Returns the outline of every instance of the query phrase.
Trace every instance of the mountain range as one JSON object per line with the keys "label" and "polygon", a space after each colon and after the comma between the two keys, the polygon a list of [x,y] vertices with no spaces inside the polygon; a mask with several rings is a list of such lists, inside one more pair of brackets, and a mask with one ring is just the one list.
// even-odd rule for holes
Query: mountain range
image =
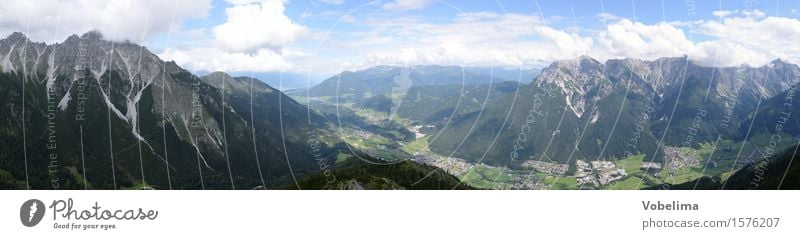
{"label": "mountain range", "polygon": [[[486,152],[488,159],[501,158],[512,151],[510,144],[486,145],[487,135],[496,135],[499,142],[513,142],[531,109],[537,109],[531,131],[547,137],[531,137],[533,145],[519,151],[526,156],[541,157],[563,162],[578,158],[591,159],[609,157],[622,158],[629,154],[646,153],[649,158],[660,159],[660,145],[696,147],[703,143],[714,141],[718,137],[742,140],[766,131],[748,131],[749,123],[756,119],[756,127],[767,128],[768,122],[757,123],[759,119],[775,119],[774,115],[759,116],[766,110],[780,104],[781,94],[796,86],[800,78],[800,69],[795,65],[778,60],[761,67],[732,67],[720,68],[700,66],[684,58],[663,58],[653,61],[646,61],[630,59],[609,61],[604,64],[587,57],[579,59],[556,62],[544,69],[532,85],[521,86],[518,92],[489,95],[483,98],[504,103],[488,105],[482,114],[475,114],[455,119],[448,126],[454,130],[443,131],[444,135],[459,139],[466,138],[458,154],[471,159]],[[448,153],[456,148],[456,144],[441,144],[432,146]],[[785,133],[796,135],[800,132],[793,129]]]}
{"label": "mountain range", "polygon": [[[728,150],[741,148],[735,157],[716,155],[714,160],[726,161],[734,169],[758,160],[758,153],[770,145],[775,150],[792,145],[794,141],[790,139],[800,134],[797,112],[792,111],[792,98],[800,80],[800,67],[779,59],[763,66],[716,67],[700,65],[685,57],[660,58],[652,61],[635,59],[615,59],[602,62],[586,56],[574,59],[557,61],[545,68],[530,83],[501,81],[463,71],[451,68],[450,81],[437,79],[436,84],[414,79],[411,84],[396,80],[415,73],[417,68],[377,67],[358,72],[344,72],[309,90],[308,94],[321,100],[336,98],[339,108],[364,108],[397,116],[413,125],[428,125],[426,141],[432,151],[442,155],[462,158],[472,162],[515,168],[520,168],[525,161],[542,161],[569,165],[572,173],[578,160],[592,161],[622,159],[635,155],[644,155],[644,161],[668,164],[674,155],[665,158],[665,149],[680,148],[697,149],[723,141],[737,142],[741,146],[726,146]],[[765,139],[774,134],[783,135],[783,140],[775,143]],[[391,88],[403,90],[402,94],[394,94]],[[782,122],[779,131],[775,129],[776,120]],[[457,79],[473,79],[481,77],[485,80],[464,80],[458,83]],[[417,73],[417,78],[424,78],[423,74]]]}
{"label": "mountain range", "polygon": [[[321,164],[329,162],[339,141],[328,126],[328,121],[278,90],[256,79],[244,77],[232,77],[219,71],[199,78],[173,62],[165,62],[141,45],[106,41],[99,32],[90,32],[81,36],[73,35],[61,43],[49,45],[33,42],[18,32],[0,41],[0,90],[2,97],[0,132],[0,168],[8,182],[30,182],[22,188],[47,189],[73,189],[82,188],[105,189],[140,188],[169,189],[232,189],[271,188],[293,183],[295,177],[318,171]],[[316,150],[308,150],[312,142]]]}
{"label": "mountain range", "polygon": [[[501,169],[495,178],[523,175],[533,161],[567,166],[567,175],[580,175],[583,162],[625,162],[635,156],[640,157],[639,164],[652,163],[672,175],[687,165],[704,170],[686,180],[715,174],[720,182],[798,143],[795,137],[800,136],[800,117],[792,105],[800,79],[800,66],[778,59],[764,66],[715,67],[698,64],[685,57],[667,57],[654,60],[614,59],[602,62],[587,56],[555,62],[540,70],[425,65],[417,66],[378,66],[358,71],[344,71],[308,89],[279,90],[254,77],[233,77],[224,72],[211,72],[200,77],[170,61],[164,61],[144,47],[127,42],[106,41],[99,32],[91,32],[54,44],[37,43],[16,32],[0,42],[0,109],[0,170],[0,187],[20,189],[235,189],[290,188],[334,189],[470,189],[462,181],[479,168]],[[644,174],[636,176],[650,186],[659,182]],[[340,176],[335,184],[327,182],[331,172]],[[524,182],[540,180],[520,176]]]}
{"label": "mountain range", "polygon": [[[412,84],[398,97],[391,99],[389,87],[404,88],[391,80],[403,76],[400,68],[374,68],[359,72],[345,72],[311,89],[309,95],[337,97],[340,104],[353,103],[380,111],[396,108],[398,115],[421,124],[437,125],[438,138],[430,146],[436,151],[470,159],[483,159],[488,162],[505,160],[514,149],[512,143],[519,137],[520,129],[527,125],[529,139],[525,147],[516,151],[524,158],[546,159],[558,162],[574,161],[578,159],[622,158],[629,154],[645,153],[651,160],[661,160],[662,146],[681,146],[698,147],[701,143],[713,142],[717,137],[740,140],[765,132],[758,130],[748,133],[749,123],[754,122],[755,129],[766,129],[769,121],[760,119],[774,119],[776,112],[768,109],[780,106],[784,94],[800,82],[800,67],[778,59],[762,67],[711,67],[698,65],[684,57],[666,58],[649,61],[633,59],[611,60],[604,63],[585,56],[578,59],[558,61],[543,69],[540,75],[530,84],[496,81],[484,76],[484,81],[474,80],[451,84],[456,80],[447,81],[439,80],[441,85],[426,83]],[[353,86],[366,82],[382,85],[381,91],[367,85],[363,89]],[[472,79],[482,77],[465,72],[463,78]],[[450,70],[452,79],[459,78],[456,70]],[[369,97],[348,98],[358,93]],[[788,134],[798,133],[792,127]]]}

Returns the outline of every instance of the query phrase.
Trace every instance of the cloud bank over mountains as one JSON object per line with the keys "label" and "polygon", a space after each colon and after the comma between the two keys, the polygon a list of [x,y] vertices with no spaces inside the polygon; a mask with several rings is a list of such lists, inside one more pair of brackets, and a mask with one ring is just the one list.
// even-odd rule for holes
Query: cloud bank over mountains
{"label": "cloud bank over mountains", "polygon": [[182,0],[178,1],[138,0],[103,0],[99,1],[85,0],[4,0],[0,6],[0,33],[7,35],[13,32],[22,32],[33,40],[51,43],[60,42],[72,34],[80,34],[94,30],[102,32],[107,39],[117,41],[127,40],[138,43],[149,38],[175,30],[183,21],[191,19],[201,19],[207,17],[212,5],[212,0]]}
{"label": "cloud bank over mountains", "polygon": [[[711,12],[713,19],[666,19],[660,22],[648,23],[606,12],[590,16],[570,16],[555,20],[546,14],[497,11],[468,11],[453,8],[459,3],[445,4],[439,1],[417,0],[376,1],[353,5],[352,1],[336,0],[314,1],[315,10],[304,1],[272,0],[230,0],[213,2],[209,0],[154,1],[105,1],[9,0],[0,5],[0,33],[7,35],[15,31],[23,32],[35,41],[58,42],[73,34],[99,29],[110,40],[143,43],[150,48],[159,49],[159,56],[167,60],[173,60],[194,71],[319,71],[329,73],[347,69],[361,69],[376,65],[435,64],[444,65],[528,67],[544,65],[556,60],[588,55],[601,60],[620,58],[650,59],[688,55],[689,59],[711,66],[762,65],[779,58],[795,63],[800,62],[800,46],[793,39],[800,39],[800,20],[791,17],[771,16],[761,10],[720,10]],[[435,7],[456,11],[452,16],[432,18],[418,12]],[[339,10],[329,10],[324,7],[335,7]],[[169,41],[153,40],[166,37]]]}

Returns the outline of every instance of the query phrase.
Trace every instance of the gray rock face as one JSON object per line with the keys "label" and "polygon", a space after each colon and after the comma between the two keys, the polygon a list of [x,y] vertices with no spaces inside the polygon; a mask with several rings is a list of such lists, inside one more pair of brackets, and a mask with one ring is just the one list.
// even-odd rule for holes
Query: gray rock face
{"label": "gray rock face", "polygon": [[575,59],[558,61],[545,68],[535,82],[539,86],[550,84],[556,85],[567,98],[571,109],[579,116],[599,98],[604,98],[613,87],[622,87],[641,95],[647,96],[658,103],[666,96],[675,95],[687,87],[706,87],[707,94],[718,96],[725,100],[749,105],[760,96],[767,98],[772,97],[789,89],[800,81],[800,67],[778,59],[767,65],[759,67],[742,66],[738,67],[719,67],[699,66],[685,57],[669,58],[662,58],[652,61],[633,59],[610,60],[603,64],[586,56]]}
{"label": "gray rock face", "polygon": [[[138,124],[140,109],[139,105],[145,90],[150,89],[153,93],[153,106],[150,113],[161,115],[163,111],[165,119],[171,123],[191,118],[191,89],[177,84],[170,73],[182,70],[172,63],[168,64],[150,52],[144,47],[129,43],[117,43],[104,40],[100,32],[89,32],[81,36],[73,35],[61,43],[50,45],[32,42],[20,33],[15,33],[0,42],[0,54],[5,56],[0,61],[5,63],[2,72],[17,72],[26,75],[25,80],[46,80],[47,90],[53,92],[52,96],[58,97],[59,109],[66,110],[74,99],[70,92],[80,78],[91,78],[101,86],[100,91],[107,106],[115,115],[131,125],[131,133],[142,141],[146,141],[140,134]],[[219,129],[212,120],[206,126],[215,138]],[[113,76],[121,78],[122,84],[112,81]],[[201,112],[207,116],[209,112]]]}
{"label": "gray rock face", "polygon": [[[165,62],[146,48],[132,43],[106,41],[99,32],[89,32],[81,36],[73,35],[63,42],[51,45],[32,42],[22,34],[15,33],[0,41],[0,90],[9,90],[13,98],[4,99],[14,118],[10,121],[27,122],[32,129],[45,129],[37,120],[55,109],[58,142],[77,139],[77,126],[95,128],[89,133],[94,139],[86,144],[99,150],[93,155],[108,162],[121,158],[124,162],[99,170],[110,175],[87,174],[88,179],[105,185],[94,185],[99,188],[113,188],[141,183],[158,188],[199,188],[207,186],[215,188],[235,188],[236,184],[250,189],[257,186],[268,187],[289,183],[293,173],[302,174],[314,171],[317,162],[328,160],[322,156],[337,140],[327,128],[325,119],[257,79],[233,78],[223,73],[214,73],[201,79],[172,62]],[[319,152],[309,152],[307,143],[311,134],[317,138]],[[78,122],[72,116],[83,111],[89,112],[85,121]],[[59,147],[63,154],[80,155],[69,147]],[[31,140],[34,147],[47,141],[47,137]],[[21,117],[19,102],[29,107]],[[111,177],[125,178],[112,185]],[[12,142],[23,142],[16,132]],[[21,127],[12,126],[14,132]],[[23,101],[22,92],[27,93]]]}
{"label": "gray rock face", "polygon": [[536,81],[537,86],[543,87],[549,84],[555,85],[560,89],[562,94],[566,97],[566,101],[570,109],[579,117],[583,114],[587,106],[595,102],[599,99],[607,95],[611,88],[610,83],[605,75],[605,66],[601,63],[589,57],[584,56],[577,59],[567,60],[555,62],[543,70]]}

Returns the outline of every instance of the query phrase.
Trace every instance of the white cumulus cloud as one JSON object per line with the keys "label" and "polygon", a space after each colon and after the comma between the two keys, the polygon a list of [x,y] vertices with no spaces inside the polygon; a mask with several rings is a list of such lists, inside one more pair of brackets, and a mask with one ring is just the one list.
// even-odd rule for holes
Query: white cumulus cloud
{"label": "white cumulus cloud", "polygon": [[387,3],[383,5],[383,8],[387,10],[411,10],[424,8],[428,6],[431,2],[431,0],[394,0],[394,1]]}
{"label": "white cumulus cloud", "polygon": [[[734,65],[747,64],[756,66],[765,64],[772,60],[779,58],[800,64],[800,44],[796,43],[800,36],[800,20],[781,17],[763,17],[763,14],[745,14],[745,17],[734,17],[726,18],[721,21],[705,21],[700,26],[701,32],[718,39],[697,43],[708,55],[716,54],[717,61],[724,65]],[[702,59],[708,61],[710,59]]]}
{"label": "white cumulus cloud", "polygon": [[710,20],[688,23],[687,27],[694,28],[695,34],[700,34],[704,36],[701,40],[693,40],[687,37],[688,32],[674,24],[667,23],[647,24],[624,19],[609,25],[606,30],[598,33],[598,45],[592,48],[591,55],[602,59],[619,58],[628,58],[655,59],[661,57],[671,57],[687,55],[690,59],[705,65],[728,66],[746,65],[757,66],[763,65],[778,58],[795,63],[800,63],[800,46],[795,39],[800,39],[800,20],[781,17],[766,17],[762,11],[749,11],[722,13],[714,14],[722,17],[720,20]]}
{"label": "white cumulus cloud", "polygon": [[726,17],[734,13],[735,13],[735,11],[731,11],[717,10],[719,11],[714,11],[713,10],[712,15],[722,18]]}
{"label": "white cumulus cloud", "polygon": [[376,65],[423,65],[428,64],[478,66],[527,66],[589,53],[594,39],[544,25],[538,16],[512,13],[504,14],[485,12],[460,13],[452,22],[434,23],[412,18],[404,18],[380,20],[370,19],[366,21],[370,28],[369,31],[348,33],[332,40],[322,52],[323,55],[340,55],[347,59],[339,59],[343,64],[322,60],[314,69],[333,66],[342,68],[330,70],[360,69]]}
{"label": "white cumulus cloud", "polygon": [[305,26],[297,24],[285,15],[285,4],[284,0],[264,0],[260,1],[250,0],[230,0],[234,5],[226,9],[227,21],[224,23],[213,28],[213,33],[217,44],[226,50],[234,52],[252,52],[257,51],[261,48],[279,49],[297,40],[311,32]]}
{"label": "white cumulus cloud", "polygon": [[661,57],[673,57],[688,54],[696,50],[695,44],[686,37],[685,31],[667,23],[659,23],[651,25],[644,24],[640,22],[636,22],[626,19],[624,19],[608,25],[605,31],[601,31],[597,37],[599,45],[593,49],[592,55],[601,59],[620,58],[632,58],[653,59]]}
{"label": "white cumulus cloud", "polygon": [[[324,55],[347,58],[330,61],[321,60],[325,66],[334,66],[349,69],[359,69],[382,64],[400,65],[411,64],[470,65],[523,66],[548,64],[553,61],[574,58],[581,55],[588,55],[603,61],[610,59],[631,58],[653,60],[663,57],[680,57],[685,55],[702,65],[733,66],[744,64],[755,66],[763,65],[777,58],[800,64],[800,44],[795,43],[800,37],[800,20],[780,17],[766,17],[760,11],[733,11],[724,15],[721,19],[686,22],[663,22],[648,24],[624,18],[611,22],[603,28],[584,31],[579,29],[565,30],[547,25],[536,16],[520,14],[502,14],[486,12],[461,13],[452,22],[435,23],[413,18],[401,18],[382,21],[373,19],[368,21],[371,30],[365,32],[345,33],[341,39],[333,39]],[[337,60],[348,64],[336,65]],[[693,37],[688,31],[694,31]]]}
{"label": "white cumulus cloud", "polygon": [[172,60],[181,66],[190,70],[197,71],[242,71],[263,72],[286,71],[292,69],[294,66],[290,59],[294,57],[300,57],[304,55],[303,53],[285,50],[281,53],[276,52],[269,49],[261,49],[253,53],[243,53],[229,52],[215,48],[194,48],[184,50],[172,49],[168,49],[158,54],[160,58]]}
{"label": "white cumulus cloud", "polygon": [[0,5],[0,34],[7,35],[14,31],[21,31],[34,41],[44,41],[50,43],[63,41],[67,36],[97,30],[103,33],[106,38],[110,40],[139,42],[152,36],[177,28],[183,20],[193,18],[205,18],[211,6],[211,0],[151,1],[133,0],[4,0]]}

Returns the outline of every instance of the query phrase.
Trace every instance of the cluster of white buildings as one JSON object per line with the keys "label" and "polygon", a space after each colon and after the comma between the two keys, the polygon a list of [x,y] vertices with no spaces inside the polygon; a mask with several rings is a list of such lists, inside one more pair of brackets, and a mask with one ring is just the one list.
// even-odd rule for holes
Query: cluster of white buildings
{"label": "cluster of white buildings", "polygon": [[427,134],[421,132],[423,128],[432,128],[436,126],[430,125],[415,125],[407,129],[415,134],[415,139],[420,139],[426,136]]}
{"label": "cluster of white buildings", "polygon": [[621,179],[628,174],[626,174],[623,168],[617,168],[613,162],[609,161],[593,161],[587,162],[579,159],[576,163],[576,169],[575,175],[578,185],[590,184],[595,186],[606,185],[610,184],[610,183]]}
{"label": "cluster of white buildings", "polygon": [[666,163],[666,169],[670,171],[670,176],[674,176],[675,172],[676,174],[679,169],[686,167],[695,166],[700,164],[700,160],[698,156],[688,152],[689,151],[683,151],[679,148],[673,147],[666,147],[664,148]]}
{"label": "cluster of white buildings", "polygon": [[566,174],[569,168],[569,164],[562,164],[546,162],[533,160],[529,160],[522,163],[523,167],[532,169],[538,172],[545,173],[552,175],[559,176]]}
{"label": "cluster of white buildings", "polygon": [[418,153],[413,157],[413,161],[433,166],[442,169],[448,173],[452,175],[460,175],[465,172],[469,170],[473,165],[463,159],[452,157],[448,158],[430,153]]}

